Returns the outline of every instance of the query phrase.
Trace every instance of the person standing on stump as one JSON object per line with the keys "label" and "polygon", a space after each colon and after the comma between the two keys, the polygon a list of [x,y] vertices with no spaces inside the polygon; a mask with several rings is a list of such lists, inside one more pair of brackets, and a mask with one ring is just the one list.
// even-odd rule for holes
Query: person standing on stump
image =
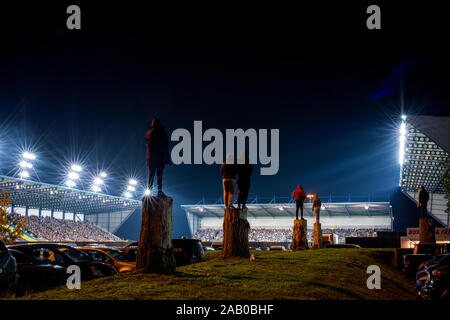
{"label": "person standing on stump", "polygon": [[298,185],[297,189],[296,189],[292,192],[292,196],[296,202],[296,220],[298,220],[298,212],[300,208],[301,214],[301,219],[303,219],[303,204],[306,197],[306,195],[301,185]]}
{"label": "person standing on stump", "polygon": [[321,201],[318,197],[318,194],[314,194],[312,209],[314,210],[314,212],[316,219],[316,223],[319,223],[319,218],[321,206]]}
{"label": "person standing on stump", "polygon": [[149,174],[148,183],[148,187],[151,191],[153,187],[154,177],[156,174],[157,178],[158,196],[163,196],[165,195],[162,190],[162,186],[163,172],[165,165],[170,163],[170,159],[168,145],[168,137],[165,129],[158,118],[154,118],[152,122],[150,130],[146,132],[145,136],[147,148],[147,165]]}
{"label": "person standing on stump", "polygon": [[245,152],[244,159],[244,164],[238,164],[237,167],[238,181],[237,179],[238,193],[238,208],[242,208],[246,208],[246,204],[250,187],[250,177],[252,173],[253,169],[253,165],[252,165],[249,160],[248,154],[249,153]]}
{"label": "person standing on stump", "polygon": [[224,204],[226,208],[233,208],[233,200],[236,183],[236,165],[232,163],[234,162],[231,154],[228,154],[226,161],[222,164],[221,169],[221,173],[223,178],[224,200]]}
{"label": "person standing on stump", "polygon": [[427,206],[429,199],[429,194],[426,190],[424,186],[421,186],[420,190],[419,188],[418,202],[417,206],[419,209],[421,214],[421,218],[425,218],[427,213]]}

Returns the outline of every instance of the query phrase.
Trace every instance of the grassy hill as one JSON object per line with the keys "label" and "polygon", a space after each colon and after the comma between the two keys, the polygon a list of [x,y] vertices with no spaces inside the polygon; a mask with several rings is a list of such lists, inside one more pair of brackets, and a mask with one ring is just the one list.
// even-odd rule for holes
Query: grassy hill
{"label": "grassy hill", "polygon": [[[177,268],[177,274],[168,276],[163,275],[128,273],[82,283],[81,290],[70,290],[64,287],[27,295],[21,299],[171,299],[322,299],[372,299],[383,299],[402,300],[415,298],[413,281],[403,279],[402,274],[388,264],[394,250],[388,249],[323,249],[297,252],[266,251],[252,251],[257,259],[251,262],[247,259],[238,258],[227,260],[220,259],[220,251],[207,253],[207,262]],[[366,285],[367,276],[366,270],[369,265],[378,265],[381,269],[381,290],[369,290]]]}

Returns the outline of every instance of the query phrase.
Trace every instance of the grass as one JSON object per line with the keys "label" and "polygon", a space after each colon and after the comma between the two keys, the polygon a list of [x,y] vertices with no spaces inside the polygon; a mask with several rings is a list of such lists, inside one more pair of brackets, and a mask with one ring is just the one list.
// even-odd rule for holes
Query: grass
{"label": "grass", "polygon": [[[220,258],[220,251],[206,253],[207,262],[179,267],[175,275],[166,275],[126,273],[82,283],[81,290],[72,290],[62,287],[43,292],[29,294],[19,299],[71,300],[78,299],[156,299],[160,300],[209,299],[266,299],[345,300],[349,299],[366,300],[402,300],[415,299],[414,283],[403,278],[400,272],[389,265],[388,260],[393,254],[393,249],[324,249],[295,252],[279,251],[252,251],[257,259],[251,262],[247,259],[239,258],[224,260]],[[366,272],[368,265],[378,265],[381,269],[381,290],[369,290],[366,285],[366,281],[369,276]]]}

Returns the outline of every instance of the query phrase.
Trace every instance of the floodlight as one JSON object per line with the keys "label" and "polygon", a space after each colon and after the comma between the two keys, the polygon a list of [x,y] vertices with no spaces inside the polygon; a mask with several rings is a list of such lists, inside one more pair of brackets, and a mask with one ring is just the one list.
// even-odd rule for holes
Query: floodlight
{"label": "floodlight", "polygon": [[137,182],[135,179],[130,179],[129,182],[129,184],[134,186],[135,184],[136,186]]}
{"label": "floodlight", "polygon": [[101,178],[97,177],[95,179],[94,177],[93,183],[96,185],[100,185],[104,183],[104,182]]}
{"label": "floodlight", "polygon": [[131,198],[132,196],[133,195],[129,192],[125,192],[124,195],[126,198]]}
{"label": "floodlight", "polygon": [[151,193],[152,192],[148,189],[147,188],[144,192],[144,195],[149,196]]}
{"label": "floodlight", "polygon": [[29,168],[31,169],[33,167],[31,163],[24,160],[22,160],[19,164],[21,168]]}
{"label": "floodlight", "polygon": [[203,206],[202,208],[201,206],[199,210],[201,211],[199,212],[201,212],[205,211],[204,210]]}
{"label": "floodlight", "polygon": [[285,210],[284,209],[284,208],[280,206],[278,209],[281,211]]}
{"label": "floodlight", "polygon": [[95,185],[93,186],[92,187],[92,191],[97,192],[101,192],[101,188],[99,186]]}
{"label": "floodlight", "polygon": [[76,186],[76,183],[75,182],[71,180],[67,180],[66,183],[67,186],[72,188]]}
{"label": "floodlight", "polygon": [[107,176],[106,172],[102,171],[103,172],[100,172],[99,176],[100,174],[100,177],[104,178],[108,177]]}
{"label": "floodlight", "polygon": [[72,170],[76,172],[78,172],[82,171],[82,167],[81,166],[77,164],[73,164],[71,167],[71,171]]}
{"label": "floodlight", "polygon": [[24,159],[35,160],[36,158],[37,157],[33,154],[29,152],[24,152],[22,155]]}
{"label": "floodlight", "polygon": [[323,204],[321,207],[321,210],[325,210],[326,208]]}
{"label": "floodlight", "polygon": [[406,120],[406,115],[401,115],[401,119],[404,120]]}
{"label": "floodlight", "polygon": [[25,179],[29,177],[30,176],[28,172],[29,171],[24,170],[20,173],[20,177],[23,179]]}
{"label": "floodlight", "polygon": [[400,133],[403,137],[406,133],[406,126],[405,122],[402,122],[400,126]]}
{"label": "floodlight", "polygon": [[366,209],[364,210],[366,210],[370,209],[369,208],[368,204],[367,206],[366,204],[364,208]]}
{"label": "floodlight", "polygon": [[70,172],[68,175],[68,176],[71,180],[75,180],[79,179],[79,174],[78,174],[75,172]]}
{"label": "floodlight", "polygon": [[137,189],[136,188],[130,185],[127,187],[128,192],[129,191],[133,192]]}

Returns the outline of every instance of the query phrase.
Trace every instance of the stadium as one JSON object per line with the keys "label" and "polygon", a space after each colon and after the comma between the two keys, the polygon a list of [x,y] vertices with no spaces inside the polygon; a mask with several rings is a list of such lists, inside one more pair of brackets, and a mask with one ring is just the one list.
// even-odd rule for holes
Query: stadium
{"label": "stadium", "polygon": [[[27,217],[27,229],[22,241],[46,240],[51,241],[106,241],[137,240],[134,235],[120,234],[121,238],[114,234],[128,221],[138,221],[141,214],[141,201],[136,198],[136,180],[130,179],[123,196],[114,196],[99,192],[106,173],[102,173],[94,178],[90,190],[81,190],[76,188],[76,182],[82,167],[73,164],[64,185],[53,185],[31,180],[27,168],[31,167],[35,158],[33,154],[25,152],[22,157],[16,177],[0,176],[0,190],[6,190],[11,199],[10,216],[11,228],[20,217]],[[399,184],[402,193],[412,205],[417,203],[419,186],[424,186],[430,193],[428,212],[434,219],[439,227],[449,228],[449,213],[445,212],[446,203],[442,181],[445,168],[443,164],[448,157],[450,148],[447,128],[450,127],[450,118],[427,116],[411,116],[402,118],[398,131],[399,146],[400,180]],[[330,195],[318,195],[322,199],[321,220],[324,232],[335,234],[335,241],[345,243],[345,237],[375,237],[379,231],[406,231],[394,229],[394,220],[410,213],[396,211],[391,202],[390,194],[348,195]],[[248,220],[251,226],[250,241],[260,243],[290,243],[292,235],[292,222],[295,216],[295,205],[292,199],[285,197],[260,198],[256,196],[248,201]],[[222,198],[216,199],[203,199],[194,204],[184,204],[180,207],[185,211],[191,237],[198,238],[208,244],[222,240],[221,231],[224,209]],[[309,198],[305,203],[305,216],[310,230],[315,219]],[[84,234],[79,234],[83,229],[90,230]],[[150,190],[144,190],[143,194],[149,194]]]}

